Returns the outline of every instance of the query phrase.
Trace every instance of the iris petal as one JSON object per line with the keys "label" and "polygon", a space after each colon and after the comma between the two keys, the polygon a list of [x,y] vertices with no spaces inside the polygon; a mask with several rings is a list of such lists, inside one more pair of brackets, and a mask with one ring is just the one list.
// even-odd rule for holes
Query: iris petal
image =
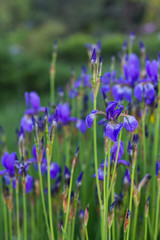
{"label": "iris petal", "polygon": [[135,117],[128,115],[124,117],[124,121],[123,124],[126,129],[126,130],[130,131],[134,131],[137,127],[138,126],[138,122]]}
{"label": "iris petal", "polygon": [[111,139],[112,141],[116,142],[118,138],[118,136],[123,127],[123,123],[112,124],[109,122],[105,127],[105,135]]}

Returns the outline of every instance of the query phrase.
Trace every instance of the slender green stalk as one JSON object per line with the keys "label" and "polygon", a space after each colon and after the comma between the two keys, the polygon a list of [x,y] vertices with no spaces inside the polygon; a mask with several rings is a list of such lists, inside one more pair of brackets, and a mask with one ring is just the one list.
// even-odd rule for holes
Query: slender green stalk
{"label": "slender green stalk", "polygon": [[4,205],[3,209],[4,211],[4,232],[5,240],[8,240],[8,229],[7,216],[7,208],[5,200],[3,201]]}
{"label": "slender green stalk", "polygon": [[142,126],[143,140],[143,153],[144,167],[143,166],[144,170],[144,174],[146,174],[146,143],[145,128],[145,112],[143,117],[142,115]]}
{"label": "slender green stalk", "polygon": [[32,238],[35,239],[35,229],[36,231],[35,224],[35,216],[34,207],[32,203],[31,206],[31,217],[32,231]]}
{"label": "slender green stalk", "polygon": [[71,240],[74,240],[74,236],[75,222],[75,218],[74,216],[72,223],[72,227]]}
{"label": "slender green stalk", "polygon": [[147,216],[145,216],[145,229],[144,240],[147,240]]}
{"label": "slender green stalk", "polygon": [[89,240],[88,233],[87,226],[85,226],[85,230],[86,240]]}
{"label": "slender green stalk", "polygon": [[[134,183],[134,175],[135,171],[136,159],[134,159],[133,162],[131,174],[131,183],[130,198],[129,205],[129,209],[132,215],[132,205],[133,191],[134,185],[133,187]],[[126,240],[130,239],[129,238],[130,228],[131,217],[130,216],[130,220],[128,225],[127,234]]]}
{"label": "slender green stalk", "polygon": [[47,178],[48,186],[48,197],[49,213],[50,225],[51,235],[51,239],[54,240],[54,236],[53,225],[52,214],[52,210],[51,195],[51,185],[50,170],[50,158],[49,153],[49,149],[47,146],[46,150],[47,158],[47,163],[48,175],[47,173],[48,180]]}
{"label": "slender green stalk", "polygon": [[16,185],[16,206],[17,220],[17,239],[20,240],[20,225],[19,210],[19,184],[17,180]]}
{"label": "slender green stalk", "polygon": [[[100,190],[100,186],[98,176],[98,168],[97,153],[97,139],[96,124],[96,119],[95,117],[93,124],[93,131],[94,129],[93,133],[94,149],[94,155],[95,167],[96,179],[96,183],[98,195],[99,205],[100,203],[100,210],[102,207],[102,202]],[[94,110],[96,110],[96,97],[94,97]]]}
{"label": "slender green stalk", "polygon": [[38,163],[38,167],[39,175],[40,183],[41,195],[42,203],[43,211],[45,219],[47,230],[48,236],[50,240],[50,231],[48,222],[47,213],[46,209],[44,196],[43,185],[42,177],[41,172],[41,165],[42,164]]}
{"label": "slender green stalk", "polygon": [[26,191],[25,182],[25,178],[24,176],[22,180],[23,182],[23,229],[24,233],[23,238],[25,240],[27,240],[27,215],[26,200],[26,194],[25,189]]}
{"label": "slender green stalk", "polygon": [[109,240],[111,240],[111,228],[109,226]]}
{"label": "slender green stalk", "polygon": [[108,160],[107,175],[107,181],[106,194],[104,204],[104,239],[108,238],[107,237],[107,225],[108,209],[108,199],[109,201],[108,192],[109,185],[110,175],[110,156],[111,144],[111,140],[109,139],[108,155]]}
{"label": "slender green stalk", "polygon": [[[71,176],[70,181],[69,190],[67,202],[67,210],[65,220],[64,228],[64,232],[66,233],[68,220],[69,212],[70,205],[71,193],[72,186],[73,178],[74,167],[72,166],[71,172]],[[64,233],[63,235],[63,240],[64,238]]]}
{"label": "slender green stalk", "polygon": [[[113,216],[112,229],[112,240],[115,240],[115,216]],[[114,190],[115,190],[113,185],[112,191],[111,200],[112,204],[114,201]],[[115,214],[114,213],[114,215],[115,215]]]}
{"label": "slender green stalk", "polygon": [[156,212],[155,225],[155,229],[154,240],[157,240],[158,230],[158,224],[159,212],[160,198],[160,187],[158,183],[158,190],[157,197]]}
{"label": "slender green stalk", "polygon": [[136,232],[137,220],[138,210],[138,206],[136,206],[135,210],[134,223],[133,229],[132,240],[135,240]]}
{"label": "slender green stalk", "polygon": [[[9,232],[10,240],[12,240],[12,209],[9,209]],[[11,204],[12,206],[12,178],[11,180],[10,187],[11,200]],[[11,207],[11,208],[12,208],[13,207]]]}
{"label": "slender green stalk", "polygon": [[118,158],[120,145],[121,140],[122,136],[122,131],[120,131],[119,139],[117,151],[116,155],[116,159],[114,165],[113,173],[112,174],[111,182],[108,194],[109,197],[113,186],[113,185],[115,174],[115,170],[116,172]]}

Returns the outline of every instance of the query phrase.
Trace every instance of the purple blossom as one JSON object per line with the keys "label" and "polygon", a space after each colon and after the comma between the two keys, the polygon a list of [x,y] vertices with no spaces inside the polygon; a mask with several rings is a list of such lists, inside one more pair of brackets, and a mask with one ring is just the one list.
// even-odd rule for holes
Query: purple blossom
{"label": "purple blossom", "polygon": [[91,64],[93,64],[97,62],[96,49],[94,47],[93,52],[91,58]]}
{"label": "purple blossom", "polygon": [[17,157],[16,153],[14,152],[9,155],[9,153],[7,152],[5,152],[2,157],[1,160],[1,162],[3,166],[5,169],[6,170],[1,170],[0,173],[0,175],[2,175],[6,174],[13,178],[15,175],[15,161]]}
{"label": "purple blossom", "polygon": [[75,124],[75,127],[80,130],[83,134],[85,133],[87,129],[86,122],[84,120],[78,119],[77,120]]}
{"label": "purple blossom", "polygon": [[67,124],[69,122],[70,114],[71,114],[69,105],[67,102],[63,104],[58,104],[57,108],[56,108],[58,111],[58,121],[64,124]]}
{"label": "purple blossom", "polygon": [[95,118],[96,114],[98,111],[97,110],[93,110],[86,118],[86,123],[89,129],[91,126],[92,126],[94,118]]}
{"label": "purple blossom", "polygon": [[123,121],[123,125],[126,129],[128,131],[133,131],[137,128],[138,124],[138,122],[134,116],[126,115],[128,116],[125,116]]}
{"label": "purple blossom", "polygon": [[123,111],[123,107],[122,105],[118,105],[118,103],[114,101],[110,101],[112,102],[109,102],[107,107],[106,109],[107,119],[108,121],[112,120],[116,120],[122,112]]}
{"label": "purple blossom", "polygon": [[131,185],[130,171],[127,169],[125,172],[124,176],[123,177],[123,183],[126,184],[130,184]]}
{"label": "purple blossom", "polygon": [[156,83],[158,79],[158,62],[155,60],[154,59],[151,63],[148,59],[146,62],[146,71],[148,75],[151,79],[152,81]]}
{"label": "purple blossom", "polygon": [[50,175],[52,179],[55,179],[60,171],[60,167],[59,167],[58,163],[54,162],[51,162],[50,167]]}
{"label": "purple blossom", "polygon": [[25,181],[26,185],[25,184],[26,188],[26,193],[28,193],[32,190],[33,186],[33,180],[32,176],[28,175],[25,177]]}
{"label": "purple blossom", "polygon": [[111,139],[112,141],[116,142],[118,140],[118,136],[123,127],[123,123],[117,123],[111,124],[110,121],[107,125],[106,123],[105,130],[105,135]]}
{"label": "purple blossom", "polygon": [[141,102],[144,96],[144,98],[147,105],[148,103],[148,105],[153,103],[155,99],[155,90],[153,84],[149,82],[145,83],[140,83],[135,86],[134,90],[134,94],[137,99]]}
{"label": "purple blossom", "polygon": [[[99,168],[98,171],[98,176],[99,180],[103,181],[104,179],[104,168]],[[96,173],[92,176],[95,178],[96,178]],[[107,177],[107,172],[106,175]]]}

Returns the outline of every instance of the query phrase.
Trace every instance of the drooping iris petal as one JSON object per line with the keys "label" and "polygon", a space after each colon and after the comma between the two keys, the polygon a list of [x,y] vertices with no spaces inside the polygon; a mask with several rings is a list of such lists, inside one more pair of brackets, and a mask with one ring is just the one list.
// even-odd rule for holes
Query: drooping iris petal
{"label": "drooping iris petal", "polygon": [[124,86],[123,89],[123,98],[127,100],[128,102],[132,102],[132,89],[130,87],[126,86]]}
{"label": "drooping iris petal", "polygon": [[60,170],[60,168],[58,164],[54,162],[53,161],[50,165],[50,175],[52,179],[55,179]]}
{"label": "drooping iris petal", "polygon": [[124,165],[129,167],[130,166],[130,162],[126,161],[127,160],[120,159],[120,161],[119,159],[117,163],[120,164]]}
{"label": "drooping iris petal", "polygon": [[126,129],[128,131],[133,131],[137,128],[138,124],[138,122],[135,117],[128,115],[124,117],[123,125]]}
{"label": "drooping iris petal", "polygon": [[70,115],[70,108],[68,103],[67,102],[63,104],[58,104],[57,108],[58,110],[58,121],[63,123],[66,124],[68,123]]}
{"label": "drooping iris petal", "polygon": [[25,178],[26,188],[26,193],[28,193],[32,190],[33,186],[33,178],[29,175],[28,174]]}
{"label": "drooping iris petal", "polygon": [[6,169],[2,170],[0,170],[0,176],[6,175],[8,173]]}
{"label": "drooping iris petal", "polygon": [[91,126],[92,126],[94,118],[95,118],[96,114],[98,111],[97,110],[93,110],[86,118],[86,123],[89,129]]}
{"label": "drooping iris petal", "polygon": [[136,85],[134,89],[134,95],[140,102],[142,100],[143,94],[143,87],[142,83],[140,83]]}
{"label": "drooping iris petal", "polygon": [[[116,157],[118,149],[118,145],[119,141],[117,141],[113,146],[111,149],[111,153],[113,154],[114,162],[116,159]],[[121,141],[120,143],[119,150],[118,159],[119,161],[122,156],[123,156],[124,152],[124,148],[123,141]]]}
{"label": "drooping iris petal", "polygon": [[110,121],[107,125],[106,123],[105,130],[105,135],[111,139],[112,141],[116,142],[118,138],[118,136],[123,127],[123,123],[111,124]]}
{"label": "drooping iris petal", "polygon": [[112,88],[112,93],[114,97],[115,101],[122,101],[123,99],[123,89],[119,84],[115,84]]}
{"label": "drooping iris petal", "polygon": [[[103,168],[99,168],[98,171],[98,176],[99,180],[103,181],[104,179],[104,169]],[[96,173],[92,176],[95,178],[96,178]],[[106,175],[107,177],[107,172]]]}
{"label": "drooping iris petal", "polygon": [[25,131],[30,132],[32,132],[33,127],[32,126],[32,120],[30,116],[28,115],[24,115],[21,120],[21,125]]}
{"label": "drooping iris petal", "polygon": [[87,128],[86,124],[84,120],[78,119],[76,122],[75,127],[76,125],[76,129],[77,128],[84,134],[86,132]]}

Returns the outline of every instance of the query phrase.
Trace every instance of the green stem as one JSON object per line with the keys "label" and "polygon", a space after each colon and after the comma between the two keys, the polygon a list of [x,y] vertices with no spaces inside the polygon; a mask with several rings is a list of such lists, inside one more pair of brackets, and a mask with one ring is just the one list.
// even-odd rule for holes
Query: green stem
{"label": "green stem", "polygon": [[33,240],[35,239],[35,220],[34,207],[32,203],[31,206],[31,214],[32,228],[32,236]]}
{"label": "green stem", "polygon": [[145,113],[143,117],[142,115],[142,126],[143,140],[143,153],[144,167],[144,174],[146,174],[146,143],[145,128]]}
{"label": "green stem", "polygon": [[[134,159],[133,162],[131,176],[131,183],[130,198],[129,205],[129,209],[132,215],[132,205],[133,191],[134,185],[133,187],[134,183],[134,175],[135,169],[136,159]],[[128,226],[127,236],[126,240],[130,239],[129,238],[130,226],[131,219],[131,217],[130,215],[130,220]]]}
{"label": "green stem", "polygon": [[[72,186],[73,178],[74,167],[72,166],[71,172],[71,176],[70,181],[69,190],[67,202],[67,210],[66,215],[64,228],[64,232],[66,233],[68,220],[69,212],[70,205],[71,193]],[[64,238],[64,233],[63,235],[63,240]]]}
{"label": "green stem", "polygon": [[40,185],[41,195],[42,203],[43,211],[45,219],[47,230],[48,236],[50,240],[50,231],[48,222],[47,213],[46,209],[44,196],[43,185],[42,177],[41,172],[41,165],[42,164],[38,163],[38,169],[39,173]]}
{"label": "green stem", "polygon": [[[10,209],[9,212],[9,232],[10,240],[12,240],[12,209]],[[10,188],[11,200],[11,205],[12,203],[12,180],[11,178]]]}
{"label": "green stem", "polygon": [[116,171],[118,158],[120,145],[121,140],[122,136],[122,131],[120,131],[119,139],[117,151],[116,155],[116,159],[114,165],[113,174],[112,175],[111,182],[108,194],[109,197],[113,186],[115,171]]}
{"label": "green stem", "polygon": [[27,212],[26,205],[26,195],[25,188],[26,190],[25,185],[25,177],[23,177],[22,181],[24,181],[23,192],[23,223],[24,237],[23,235],[24,239],[25,240],[27,240],[27,219],[26,210]]}
{"label": "green stem", "polygon": [[[108,160],[107,175],[107,181],[106,194],[104,204],[104,239],[108,238],[107,237],[107,226],[108,210],[108,199],[109,201],[108,192],[109,185],[110,175],[110,158],[111,144],[111,140],[109,139],[108,155]],[[105,165],[104,167],[106,167]]]}
{"label": "green stem", "polygon": [[157,202],[156,207],[157,205],[156,212],[155,227],[155,229],[154,240],[157,240],[158,230],[158,225],[159,211],[160,197],[160,186],[158,186]]}
{"label": "green stem", "polygon": [[47,158],[47,162],[48,174],[47,173],[48,181],[48,197],[49,213],[50,224],[51,234],[51,239],[54,240],[54,236],[53,225],[52,214],[52,210],[51,195],[51,183],[50,178],[51,180],[50,175],[50,159],[49,152],[49,148],[46,149]]}
{"label": "green stem", "polygon": [[74,235],[75,223],[75,216],[73,219],[72,225],[72,229],[71,240],[74,240]]}
{"label": "green stem", "polygon": [[4,230],[5,240],[8,240],[8,231],[7,218],[7,208],[5,200],[4,200],[3,204],[4,203],[3,211],[4,209]]}
{"label": "green stem", "polygon": [[[112,229],[112,240],[115,240],[115,216],[113,216]],[[111,201],[113,204],[114,200],[114,187],[113,185],[112,192]],[[115,215],[115,214],[114,213],[114,215]]]}
{"label": "green stem", "polygon": [[88,233],[87,226],[85,226],[85,230],[86,240],[89,240]]}
{"label": "green stem", "polygon": [[19,184],[20,183],[16,182],[16,205],[17,219],[17,239],[20,240],[20,225],[19,210]]}
{"label": "green stem", "polygon": [[[100,207],[101,210],[102,206],[102,202],[100,190],[100,187],[98,175],[98,168],[97,153],[97,139],[96,124],[96,119],[95,117],[93,124],[94,131],[93,133],[94,149],[94,156],[95,166],[96,180],[96,184],[97,188],[98,196]],[[96,110],[96,97],[94,97],[94,110]]]}
{"label": "green stem", "polygon": [[111,228],[109,228],[109,240],[111,240]]}
{"label": "green stem", "polygon": [[138,210],[138,206],[136,206],[134,220],[134,224],[133,231],[132,240],[135,240],[136,232],[137,220]]}
{"label": "green stem", "polygon": [[145,231],[144,240],[147,240],[147,216],[145,216]]}

